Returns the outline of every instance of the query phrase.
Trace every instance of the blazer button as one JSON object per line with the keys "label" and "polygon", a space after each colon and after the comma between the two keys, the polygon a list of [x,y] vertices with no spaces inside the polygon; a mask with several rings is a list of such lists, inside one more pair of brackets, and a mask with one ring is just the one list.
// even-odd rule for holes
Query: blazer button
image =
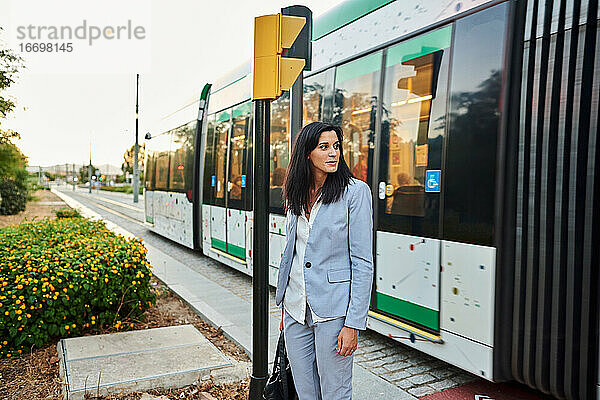
{"label": "blazer button", "polygon": [[310,262],[306,262],[305,266],[307,267],[305,268],[311,268],[311,263]]}

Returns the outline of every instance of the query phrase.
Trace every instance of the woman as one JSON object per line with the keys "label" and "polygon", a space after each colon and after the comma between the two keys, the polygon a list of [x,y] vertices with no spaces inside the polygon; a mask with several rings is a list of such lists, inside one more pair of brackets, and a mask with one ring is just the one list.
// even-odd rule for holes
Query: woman
{"label": "woman", "polygon": [[372,247],[372,196],[369,187],[363,182],[353,178],[342,152],[342,131],[340,127],[319,122],[313,122],[302,129],[295,143],[284,186],[284,196],[287,212],[286,226],[287,240],[279,270],[276,301],[279,306],[283,302],[281,329],[284,329],[286,348],[299,400],[324,399],[328,400],[351,399],[353,354],[358,345],[358,330],[365,330],[373,276]]}

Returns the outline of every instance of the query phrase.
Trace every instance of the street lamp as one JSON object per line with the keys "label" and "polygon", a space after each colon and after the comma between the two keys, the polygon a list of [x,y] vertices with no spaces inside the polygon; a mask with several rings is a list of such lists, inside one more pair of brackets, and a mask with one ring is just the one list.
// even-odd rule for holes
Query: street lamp
{"label": "street lamp", "polygon": [[133,182],[133,202],[138,204],[139,188],[139,181],[138,158],[139,145],[138,142],[138,117],[139,105],[138,101],[139,97],[138,93],[139,85],[139,74],[136,74],[136,109],[135,114],[136,118],[135,127],[135,140],[134,151]]}

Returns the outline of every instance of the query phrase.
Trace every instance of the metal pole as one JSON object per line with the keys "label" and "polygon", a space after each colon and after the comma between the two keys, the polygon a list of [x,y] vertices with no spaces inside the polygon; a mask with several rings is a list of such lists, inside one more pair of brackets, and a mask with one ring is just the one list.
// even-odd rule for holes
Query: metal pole
{"label": "metal pole", "polygon": [[91,194],[92,192],[92,169],[91,150],[91,138],[90,141],[90,153],[88,171],[88,193]]}
{"label": "metal pole", "polygon": [[254,173],[253,210],[254,211],[253,230],[253,319],[252,351],[253,369],[250,385],[250,400],[256,400],[263,399],[262,395],[268,376],[268,247],[268,221],[269,199],[269,156],[270,134],[270,100],[255,100]]}
{"label": "metal pole", "polygon": [[136,109],[135,136],[134,155],[133,178],[133,202],[138,204],[139,186],[138,156],[139,147],[138,142],[138,98],[139,78],[139,74],[136,74]]}
{"label": "metal pole", "polygon": [[72,164],[73,176],[72,183],[73,187],[73,191],[75,191],[75,179],[74,179],[76,175],[75,174],[75,165],[74,163]]}
{"label": "metal pole", "polygon": [[291,88],[290,94],[291,116],[291,146],[295,142],[295,138],[299,133],[302,128],[303,124],[303,72],[301,72]]}

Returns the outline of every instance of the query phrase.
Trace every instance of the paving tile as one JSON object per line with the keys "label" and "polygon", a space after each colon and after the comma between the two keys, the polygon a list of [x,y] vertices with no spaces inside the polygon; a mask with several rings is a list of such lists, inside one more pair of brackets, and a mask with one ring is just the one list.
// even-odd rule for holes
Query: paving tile
{"label": "paving tile", "polygon": [[440,391],[448,389],[457,386],[455,382],[450,379],[443,379],[445,380],[434,382],[429,383],[427,384],[436,390],[436,391]]}
{"label": "paving tile", "polygon": [[410,394],[414,396],[419,397],[434,393],[435,391],[431,387],[425,386],[418,386],[420,387],[411,388],[407,390]]}
{"label": "paving tile", "polygon": [[436,378],[429,374],[421,374],[419,375],[415,375],[408,378],[414,385],[420,385],[434,381],[435,379]]}
{"label": "paving tile", "polygon": [[387,373],[386,376],[389,380],[394,381],[398,380],[399,379],[405,379],[409,377],[410,377],[410,373],[409,373],[405,371],[398,371],[391,373]]}

